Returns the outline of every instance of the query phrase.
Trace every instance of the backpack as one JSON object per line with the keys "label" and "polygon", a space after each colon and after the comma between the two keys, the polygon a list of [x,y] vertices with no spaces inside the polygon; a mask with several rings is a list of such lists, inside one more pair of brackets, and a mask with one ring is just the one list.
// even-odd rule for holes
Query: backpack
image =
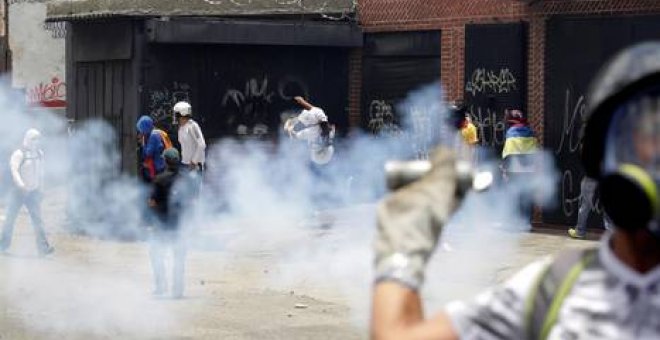
{"label": "backpack", "polygon": [[167,132],[164,131],[159,129],[154,129],[152,133],[154,132],[159,134],[164,145],[164,150],[166,150],[173,147],[173,144],[167,133]]}
{"label": "backpack", "polygon": [[526,300],[525,311],[525,319],[528,339],[547,339],[551,329],[555,324],[563,302],[570,292],[573,286],[584,269],[596,263],[597,259],[598,249],[594,248],[578,249],[567,249],[559,254],[548,267],[539,277]]}
{"label": "backpack", "polygon": [[[155,178],[156,174],[156,170],[154,160],[150,158],[147,158],[142,161],[140,172],[142,173],[142,177],[146,182],[150,182]],[[158,129],[154,128],[150,134],[158,134],[163,144],[163,151],[173,147],[173,145],[168,135],[165,131]],[[140,150],[140,156],[142,153]]]}

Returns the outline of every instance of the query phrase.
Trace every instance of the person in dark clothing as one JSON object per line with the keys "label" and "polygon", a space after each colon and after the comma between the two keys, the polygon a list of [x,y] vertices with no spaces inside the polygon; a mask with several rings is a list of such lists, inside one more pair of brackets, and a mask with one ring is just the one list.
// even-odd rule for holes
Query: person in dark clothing
{"label": "person in dark clothing", "polygon": [[186,251],[185,243],[182,237],[180,218],[186,203],[190,198],[188,194],[191,189],[187,182],[187,176],[179,176],[179,169],[180,157],[178,151],[174,148],[169,148],[162,153],[166,164],[166,169],[154,179],[153,191],[149,200],[149,205],[152,209],[154,214],[153,224],[150,237],[150,256],[154,277],[154,295],[160,296],[167,292],[166,263],[167,253],[171,250],[173,254],[172,273],[172,298],[182,298],[184,289],[184,278]]}

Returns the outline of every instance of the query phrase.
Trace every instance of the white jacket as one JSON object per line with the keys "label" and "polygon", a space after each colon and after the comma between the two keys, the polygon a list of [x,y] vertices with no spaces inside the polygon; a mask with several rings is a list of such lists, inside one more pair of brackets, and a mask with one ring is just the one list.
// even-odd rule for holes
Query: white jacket
{"label": "white jacket", "polygon": [[10,159],[10,168],[13,181],[17,188],[26,191],[32,191],[40,189],[43,181],[43,151],[39,149],[37,143],[40,137],[39,130],[31,129],[26,132],[24,139],[22,148],[14,151]]}
{"label": "white jacket", "polygon": [[181,162],[186,165],[193,164],[205,164],[205,155],[206,143],[200,127],[194,120],[190,119],[187,123],[179,127],[178,132],[178,140],[181,146]]}
{"label": "white jacket", "polygon": [[[327,122],[327,117],[323,110],[317,107],[314,107],[309,110],[303,110],[298,119],[305,127],[304,129],[297,131],[292,131],[292,134],[295,138],[307,141],[310,148],[310,156],[312,161],[317,164],[327,164],[332,159],[334,152],[334,147],[331,145],[323,145],[321,139],[321,128],[318,124],[323,121]],[[330,140],[334,139],[335,133],[334,128],[331,128],[329,136]]]}

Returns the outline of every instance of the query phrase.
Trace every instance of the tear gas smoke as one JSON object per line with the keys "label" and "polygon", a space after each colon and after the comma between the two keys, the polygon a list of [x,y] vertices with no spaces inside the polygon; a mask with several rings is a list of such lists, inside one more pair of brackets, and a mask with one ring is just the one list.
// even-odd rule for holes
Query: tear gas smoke
{"label": "tear gas smoke", "polygon": [[[281,137],[278,144],[251,141],[223,140],[208,148],[208,171],[197,203],[186,216],[184,226],[191,251],[212,251],[230,259],[235,256],[265,253],[274,261],[263,286],[348,303],[356,323],[366,328],[371,284],[371,244],[375,227],[375,202],[387,193],[384,165],[387,160],[425,159],[435,144],[454,145],[457,136],[446,120],[447,112],[440,86],[436,84],[413,92],[400,108],[401,133],[393,139],[351,132],[346,140],[337,141],[334,159],[319,174],[311,167],[306,143]],[[29,114],[6,95],[6,91],[0,91],[0,104],[7,109],[0,131],[5,137],[0,142],[4,162],[28,127],[43,129],[48,181],[45,195],[54,201],[65,201],[69,229],[107,238],[140,238],[147,189],[134,179],[119,172],[118,140],[109,125],[96,121],[80,124],[71,138],[66,133],[66,121],[48,112]],[[83,269],[91,265],[83,259],[60,259],[56,258],[30,267],[11,263],[14,259],[0,260],[3,279],[0,283],[0,292],[28,328],[94,335],[131,334],[151,334],[156,324],[178,327],[181,317],[140,296],[151,288],[145,278],[134,279],[121,275],[110,276]],[[529,186],[494,188],[485,194],[469,194],[453,221],[446,227],[443,238],[455,251],[440,251],[429,269],[429,293],[434,306],[451,298],[462,296],[489,283],[497,268],[508,261],[520,233],[528,230],[516,211],[518,197],[533,193],[546,204],[555,180],[553,165],[548,161]],[[99,259],[96,263],[112,262],[113,255],[108,246],[89,247],[89,255]],[[432,292],[433,283],[439,280],[457,282],[456,291]],[[145,252],[134,259],[143,268],[149,264]],[[54,318],[32,318],[45,311],[59,314]],[[489,249],[489,256],[475,255],[473,249]],[[61,313],[61,304],[68,304],[75,313]],[[485,159],[483,165],[496,164],[494,159]],[[222,267],[205,269],[221,271]]]}

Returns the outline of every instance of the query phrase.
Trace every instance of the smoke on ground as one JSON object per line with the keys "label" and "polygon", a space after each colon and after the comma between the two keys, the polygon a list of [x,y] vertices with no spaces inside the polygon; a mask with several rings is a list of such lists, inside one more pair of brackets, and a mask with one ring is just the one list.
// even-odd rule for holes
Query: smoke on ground
{"label": "smoke on ground", "polygon": [[[264,287],[340,300],[351,305],[355,322],[364,327],[369,316],[372,259],[371,246],[376,224],[374,203],[386,194],[384,164],[387,159],[424,159],[436,144],[454,146],[456,136],[447,122],[447,112],[440,86],[435,83],[411,94],[400,108],[400,133],[390,139],[351,131],[348,138],[337,142],[335,157],[329,165],[320,170],[311,165],[306,143],[281,136],[278,144],[224,138],[208,148],[208,171],[197,203],[185,218],[186,238],[191,251],[216,251],[218,256],[267,252],[276,260]],[[0,134],[7,136],[0,141],[1,163],[18,147],[25,131],[33,126],[42,131],[46,166],[46,195],[64,191],[65,209],[59,212],[67,216],[65,230],[111,239],[140,239],[144,237],[142,218],[147,210],[146,199],[149,189],[133,177],[120,172],[119,142],[111,126],[100,121],[81,122],[70,136],[65,119],[47,111],[35,112],[21,106],[5,90],[0,92],[0,105],[5,108]],[[8,265],[3,268],[3,294],[25,323],[39,329],[89,333],[98,335],[119,334],[124,330],[150,330],[167,320],[173,328],[181,319],[149,298],[149,280],[104,275],[78,269],[79,260],[60,259],[56,253],[53,259],[37,265]],[[469,194],[453,221],[446,228],[443,238],[444,244],[429,268],[429,300],[435,307],[454,297],[461,297],[492,281],[494,270],[509,260],[519,234],[529,231],[515,208],[520,195],[545,203],[552,194],[555,173],[550,157],[545,157],[542,168],[529,185],[499,187],[485,194]],[[439,280],[457,282],[457,292],[433,292],[433,283]],[[110,260],[114,254],[90,247],[90,256]],[[496,168],[497,157],[482,161],[482,166]],[[473,249],[484,249],[488,255],[474,256]],[[146,251],[137,262],[149,265]],[[57,315],[35,321],[34,315]],[[63,269],[64,274],[55,274],[54,267]]]}

